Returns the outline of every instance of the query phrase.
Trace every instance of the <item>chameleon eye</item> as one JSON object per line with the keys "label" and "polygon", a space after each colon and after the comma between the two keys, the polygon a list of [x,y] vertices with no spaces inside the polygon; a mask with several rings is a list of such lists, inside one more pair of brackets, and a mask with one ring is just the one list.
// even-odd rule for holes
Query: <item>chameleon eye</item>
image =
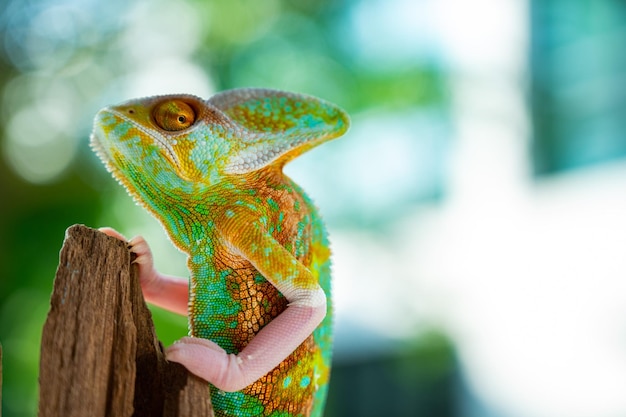
{"label": "chameleon eye", "polygon": [[159,127],[167,131],[178,131],[183,130],[191,126],[195,122],[196,116],[194,109],[188,104],[180,100],[171,100],[158,104],[153,111],[153,116],[156,123]]}

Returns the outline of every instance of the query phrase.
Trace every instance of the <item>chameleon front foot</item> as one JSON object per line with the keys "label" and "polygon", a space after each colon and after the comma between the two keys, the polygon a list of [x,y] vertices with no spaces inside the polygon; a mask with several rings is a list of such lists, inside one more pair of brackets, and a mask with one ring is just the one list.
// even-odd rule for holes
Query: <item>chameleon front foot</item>
{"label": "chameleon front foot", "polygon": [[124,235],[112,228],[108,227],[103,227],[98,230],[108,235],[123,241],[127,243],[130,251],[136,254],[136,259],[132,262],[138,265],[139,280],[145,300],[169,311],[183,315],[187,315],[188,295],[188,281],[182,278],[161,274],[154,268],[152,252],[146,240],[141,236],[137,236],[127,241]]}
{"label": "chameleon front foot", "polygon": [[98,229],[107,235],[126,242],[130,251],[134,253],[137,256],[133,262],[139,266],[139,277],[142,288],[146,289],[155,285],[155,283],[158,279],[157,273],[153,265],[153,257],[149,246],[142,236],[136,236],[129,240],[127,240],[125,236],[113,228],[107,227],[103,227]]}

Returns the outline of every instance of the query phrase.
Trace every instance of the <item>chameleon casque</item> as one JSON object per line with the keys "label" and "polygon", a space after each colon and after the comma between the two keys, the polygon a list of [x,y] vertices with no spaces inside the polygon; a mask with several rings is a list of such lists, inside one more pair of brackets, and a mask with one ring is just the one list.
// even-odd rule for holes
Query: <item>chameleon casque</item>
{"label": "chameleon casque", "polygon": [[[330,254],[325,228],[311,200],[282,170],[285,164],[307,150],[343,134],[350,124],[347,115],[340,108],[314,97],[266,89],[236,89],[217,94],[206,100],[190,95],[155,96],[131,101],[101,110],[96,117],[90,143],[113,176],[126,188],[133,198],[161,222],[174,245],[186,254],[190,280],[163,275],[154,269],[151,252],[143,237],[134,237],[128,244],[135,253],[145,300],[188,316],[191,337],[184,337],[166,350],[168,360],[180,363],[212,384],[211,395],[216,416],[321,416],[329,378],[331,351]],[[103,232],[124,240],[119,232],[103,227]]]}

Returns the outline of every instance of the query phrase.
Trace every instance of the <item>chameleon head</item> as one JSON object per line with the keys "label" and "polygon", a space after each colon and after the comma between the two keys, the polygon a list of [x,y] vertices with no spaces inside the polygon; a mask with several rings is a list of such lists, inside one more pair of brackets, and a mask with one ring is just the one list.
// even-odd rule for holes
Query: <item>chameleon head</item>
{"label": "chameleon head", "polygon": [[346,114],[336,106],[309,96],[264,89],[238,89],[220,93],[205,101],[195,96],[185,95],[156,96],[135,100],[103,109],[97,114],[91,139],[93,148],[117,178],[129,189],[139,191],[148,184],[157,184],[161,187],[182,191],[197,192],[199,188],[215,185],[230,177],[249,173],[271,165],[282,166],[297,155],[323,142],[341,135],[347,130],[349,122]]}

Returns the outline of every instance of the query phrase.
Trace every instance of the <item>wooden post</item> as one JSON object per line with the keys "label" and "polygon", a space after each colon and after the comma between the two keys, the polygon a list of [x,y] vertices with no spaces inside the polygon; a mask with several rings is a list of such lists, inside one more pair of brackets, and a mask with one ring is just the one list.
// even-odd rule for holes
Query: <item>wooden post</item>
{"label": "wooden post", "polygon": [[213,416],[207,383],[191,374],[181,365],[165,361],[162,347],[156,336],[150,312],[145,303],[137,277],[136,265],[131,265],[131,254],[124,243],[95,230],[76,224],[67,230],[53,289],[50,311],[43,329],[39,380],[40,388],[39,417],[106,416],[147,416],[172,417]]}

